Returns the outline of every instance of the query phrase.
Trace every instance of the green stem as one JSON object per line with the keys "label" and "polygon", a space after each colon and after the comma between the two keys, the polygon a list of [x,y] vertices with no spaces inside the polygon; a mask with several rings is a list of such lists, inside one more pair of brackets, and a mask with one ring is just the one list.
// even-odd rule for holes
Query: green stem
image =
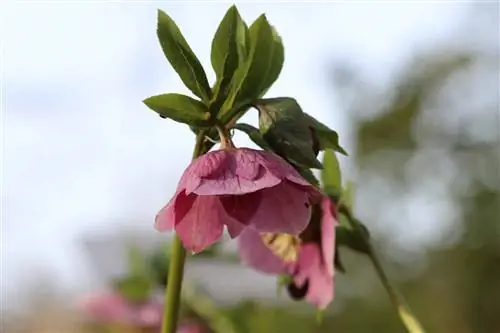
{"label": "green stem", "polygon": [[390,300],[397,312],[403,324],[409,333],[425,333],[424,329],[405,301],[403,297],[392,284],[387,276],[373,246],[367,236],[365,231],[356,218],[353,217],[349,209],[345,206],[339,207],[339,211],[346,215],[351,226],[362,238],[364,241],[368,254],[381,281],[388,294]]}
{"label": "green stem", "polygon": [[[186,251],[180,239],[175,235],[172,243],[171,260],[168,273],[167,284],[164,301],[164,311],[161,333],[175,333],[177,329],[178,318],[179,314],[181,293],[185,261],[186,255]],[[205,140],[206,131],[203,130],[197,135],[195,147],[193,153],[193,159],[194,159],[204,154],[207,150],[204,144]]]}

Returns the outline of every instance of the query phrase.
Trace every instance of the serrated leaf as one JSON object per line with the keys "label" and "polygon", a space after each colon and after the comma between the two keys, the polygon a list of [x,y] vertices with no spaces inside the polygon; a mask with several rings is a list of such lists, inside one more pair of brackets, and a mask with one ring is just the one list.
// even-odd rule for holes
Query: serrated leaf
{"label": "serrated leaf", "polygon": [[310,115],[306,113],[304,113],[307,122],[316,135],[319,142],[320,150],[324,150],[329,148],[346,156],[348,156],[347,152],[340,146],[339,141],[339,136],[337,132],[331,129],[327,126],[320,122]]}
{"label": "serrated leaf", "polygon": [[200,62],[190,47],[176,24],[165,12],[158,10],[157,29],[157,35],[164,54],[187,88],[191,90],[195,95],[201,98],[204,102],[208,104],[211,98],[212,93],[207,78],[206,74]]}
{"label": "serrated leaf", "polygon": [[[278,36],[267,20],[266,16],[263,14],[249,27],[249,37],[250,45],[248,57],[245,63],[238,68],[231,83],[231,89],[228,98],[222,106],[221,119],[225,122],[244,107],[262,95],[276,79],[280,72],[283,64],[279,47],[281,43],[276,36]],[[273,56],[276,47],[278,54]]]}
{"label": "serrated leaf", "polygon": [[168,94],[164,94],[150,97],[143,101],[148,107],[159,114],[162,118],[169,118],[175,121],[191,125],[202,126],[210,126],[210,114],[206,106],[201,102],[181,94],[172,93]]}
{"label": "serrated leaf", "polygon": [[269,145],[264,139],[258,129],[251,125],[244,123],[239,123],[235,125],[228,128],[232,129],[236,129],[241,131],[247,134],[250,139],[258,146],[263,149],[272,151],[272,149]]}
{"label": "serrated leaf", "polygon": [[273,35],[273,51],[271,61],[270,69],[268,73],[264,82],[264,88],[262,93],[260,93],[259,97],[265,96],[265,94],[278,78],[280,74],[283,67],[285,58],[284,57],[284,46],[282,40],[277,31],[274,27],[271,27]]}
{"label": "serrated leaf", "polygon": [[310,130],[307,124],[304,120],[304,114],[296,100],[292,98],[275,98],[271,99],[263,99],[256,102],[256,106],[259,110],[259,127],[265,141],[281,156],[297,165],[307,168],[314,168],[321,169],[322,165],[317,159],[313,149],[313,142]]}
{"label": "serrated leaf", "polygon": [[211,56],[212,65],[216,74],[217,80],[221,80],[224,76],[232,77],[239,64],[243,62],[246,56],[246,26],[239,13],[235,5],[232,5],[226,13],[219,26],[212,41]]}
{"label": "serrated leaf", "polygon": [[216,82],[213,93],[214,95],[211,105],[211,109],[212,113],[217,114],[229,94],[231,86],[230,84],[237,68],[245,62],[247,55],[247,47],[248,29],[245,23],[242,19],[235,6],[233,4],[227,12],[220,24],[216,32],[212,42],[211,57],[212,65],[216,74]]}
{"label": "serrated leaf", "polygon": [[342,187],[341,174],[340,166],[337,158],[334,151],[331,149],[326,149],[324,153],[323,160],[323,168],[321,171],[321,179],[323,188],[327,194],[339,194]]}

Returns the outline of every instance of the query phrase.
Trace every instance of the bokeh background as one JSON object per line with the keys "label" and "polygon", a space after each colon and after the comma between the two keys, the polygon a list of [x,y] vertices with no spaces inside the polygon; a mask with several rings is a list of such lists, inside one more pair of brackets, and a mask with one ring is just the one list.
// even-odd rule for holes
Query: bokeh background
{"label": "bokeh background", "polygon": [[[285,63],[281,76],[266,96],[294,96],[306,111],[338,131],[350,157],[340,157],[344,179],[355,182],[355,212],[370,229],[387,271],[430,333],[500,333],[500,9],[498,1],[310,2],[236,2],[242,16],[248,23],[264,12],[281,35],[285,46]],[[125,248],[131,243],[150,250],[170,237],[153,230],[153,216],[166,203],[190,158],[193,136],[187,127],[158,117],[140,102],[146,97],[165,92],[189,93],[163,56],[155,35],[156,9],[165,10],[177,23],[213,81],[209,57],[212,36],[230,3],[201,1],[9,1],[0,4],[2,189],[1,194],[1,252],[2,332],[77,332],[78,312],[73,304],[82,294],[106,288],[109,280],[125,271]],[[227,260],[190,260],[186,277],[207,291],[217,305],[232,310],[249,332],[286,332],[389,333],[404,332],[368,259],[342,249],[347,274],[337,274],[336,299],[318,327],[313,310],[277,295],[275,278],[262,275]],[[228,255],[235,251],[235,243],[223,243]],[[250,141],[237,133],[236,143],[250,145]],[[250,123],[256,120],[255,114],[246,117]]]}

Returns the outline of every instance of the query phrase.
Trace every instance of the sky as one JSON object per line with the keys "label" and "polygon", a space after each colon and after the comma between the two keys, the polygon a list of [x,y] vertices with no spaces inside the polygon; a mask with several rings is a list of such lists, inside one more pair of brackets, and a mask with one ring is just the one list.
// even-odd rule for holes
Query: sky
{"label": "sky", "polygon": [[[211,38],[230,2],[104,2],[83,1],[39,2],[4,1],[0,5],[1,34],[2,122],[2,212],[2,289],[14,294],[28,284],[33,267],[45,269],[64,286],[75,288],[86,283],[89,267],[85,265],[79,242],[82,236],[90,233],[111,234],[126,226],[153,233],[152,221],[159,208],[166,203],[190,157],[193,138],[187,127],[158,117],[140,102],[148,96],[166,92],[188,93],[164,57],[156,39],[156,8],[164,10],[174,19],[207,71],[210,81],[214,78],[210,64]],[[236,3],[243,17],[248,23],[264,12],[282,36],[285,47],[285,66],[278,80],[267,96],[291,96],[297,99],[304,110],[340,132],[343,145],[349,149],[353,146],[348,119],[343,113],[344,107],[330,84],[329,69],[334,61],[346,59],[356,64],[368,82],[387,85],[416,51],[444,40],[455,29],[466,9],[466,4],[420,2],[356,4],[342,3]],[[250,144],[243,136],[237,136],[237,143]]]}

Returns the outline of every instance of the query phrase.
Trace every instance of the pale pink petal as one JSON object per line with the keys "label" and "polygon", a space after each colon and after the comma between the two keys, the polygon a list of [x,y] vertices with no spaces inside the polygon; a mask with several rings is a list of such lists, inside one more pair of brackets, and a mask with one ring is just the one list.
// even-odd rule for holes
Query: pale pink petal
{"label": "pale pink petal", "polygon": [[135,309],[133,311],[133,317],[130,321],[133,325],[141,327],[159,327],[161,326],[163,307],[161,303],[154,301],[150,301],[140,305]]}
{"label": "pale pink petal", "polygon": [[176,332],[177,333],[201,333],[205,332],[203,325],[200,325],[202,324],[195,322],[191,322],[193,323],[188,323],[180,324]]}
{"label": "pale pink petal", "polygon": [[240,256],[241,259],[244,264],[262,272],[270,274],[278,274],[286,272],[286,265],[281,259],[273,254],[265,245],[260,237],[259,233],[248,228],[243,231],[238,239],[238,244]]}
{"label": "pale pink petal", "polygon": [[248,223],[254,229],[261,232],[286,233],[296,235],[303,231],[309,222],[311,215],[311,206],[309,202],[309,194],[297,187],[285,181],[274,187],[266,189],[261,191],[262,195],[262,199],[259,207]]}
{"label": "pale pink petal", "polygon": [[257,150],[249,149],[245,148],[241,148],[234,151],[234,155],[233,155],[235,166],[235,174],[240,178],[247,180],[254,180],[258,179],[265,170],[261,164],[259,160],[259,155]]}
{"label": "pale pink petal", "polygon": [[189,194],[196,190],[200,184],[202,178],[220,179],[224,173],[224,171],[231,162],[230,161],[231,154],[225,150],[219,150],[215,151],[209,152],[193,160],[184,172],[178,184],[177,191],[184,190]]}
{"label": "pale pink petal", "polygon": [[267,151],[258,151],[260,158],[260,162],[267,170],[278,178],[283,179],[287,179],[290,181],[299,185],[308,186],[313,186],[308,182],[294,169],[292,165],[285,160],[279,156],[271,152]]}
{"label": "pale pink petal", "polygon": [[196,196],[192,194],[187,196],[184,191],[180,191],[172,198],[166,206],[162,208],[155,218],[155,227],[159,232],[169,231],[173,229],[175,225],[181,221],[191,208],[195,200]]}
{"label": "pale pink petal", "polygon": [[260,151],[250,149],[243,148],[234,150],[227,151],[224,163],[220,163],[218,171],[207,175],[202,175],[202,173],[197,173],[201,180],[195,187],[188,188],[199,195],[239,195],[254,192],[266,188],[275,186],[281,182],[282,177],[277,177],[260,164],[261,160]]}
{"label": "pale pink petal", "polygon": [[244,225],[248,225],[254,215],[259,208],[262,200],[262,192],[255,192],[247,194],[241,195],[220,196],[220,200],[227,214],[238,221],[240,223]]}
{"label": "pale pink petal", "polygon": [[321,259],[321,254],[318,247],[316,243],[307,243],[301,246],[298,261],[294,264],[289,265],[288,270],[290,275],[294,276],[294,280],[297,286],[301,287],[309,278],[310,272],[322,264]]}
{"label": "pale pink petal", "polygon": [[321,253],[317,244],[310,243],[303,246],[299,255],[299,258],[295,268],[294,277],[294,282],[299,288],[308,282],[308,288],[306,296],[307,301],[321,309],[325,308],[332,300],[334,295],[333,279],[326,269],[321,258]]}
{"label": "pale pink petal", "polygon": [[214,196],[197,196],[190,210],[176,226],[175,230],[186,248],[195,253],[199,252],[216,242],[222,236],[224,225],[227,221],[228,217],[218,197]]}
{"label": "pale pink petal", "polygon": [[79,306],[84,313],[96,320],[106,322],[114,322],[121,321],[128,316],[129,310],[128,303],[122,296],[115,292],[107,291],[108,292],[97,293],[87,296],[79,302]]}
{"label": "pale pink petal", "polygon": [[309,286],[308,291],[306,295],[306,300],[320,309],[324,309],[330,304],[334,297],[334,282],[331,276],[324,270],[323,266],[317,266],[317,270],[311,273],[309,280]]}
{"label": "pale pink petal", "polygon": [[332,209],[334,209],[332,201],[328,197],[324,197],[321,204],[322,213],[321,226],[321,239],[322,255],[325,267],[329,275],[332,277],[334,276],[334,262],[335,240],[335,223],[336,221],[333,214]]}
{"label": "pale pink petal", "polygon": [[192,162],[186,170],[189,175],[194,176],[198,178],[219,178],[219,174],[224,172],[226,168],[230,167],[232,158],[232,152],[228,150],[216,150],[207,153],[199,157]]}
{"label": "pale pink petal", "polygon": [[246,226],[235,219],[229,216],[228,217],[226,220],[225,218],[227,230],[231,238],[233,239],[239,236]]}
{"label": "pale pink petal", "polygon": [[220,179],[201,179],[199,186],[192,191],[199,195],[241,195],[258,191],[267,188],[275,186],[282,181],[270,173],[266,172],[264,168],[260,170],[259,177],[253,180],[245,179],[236,175],[235,175],[228,171],[224,177]]}

